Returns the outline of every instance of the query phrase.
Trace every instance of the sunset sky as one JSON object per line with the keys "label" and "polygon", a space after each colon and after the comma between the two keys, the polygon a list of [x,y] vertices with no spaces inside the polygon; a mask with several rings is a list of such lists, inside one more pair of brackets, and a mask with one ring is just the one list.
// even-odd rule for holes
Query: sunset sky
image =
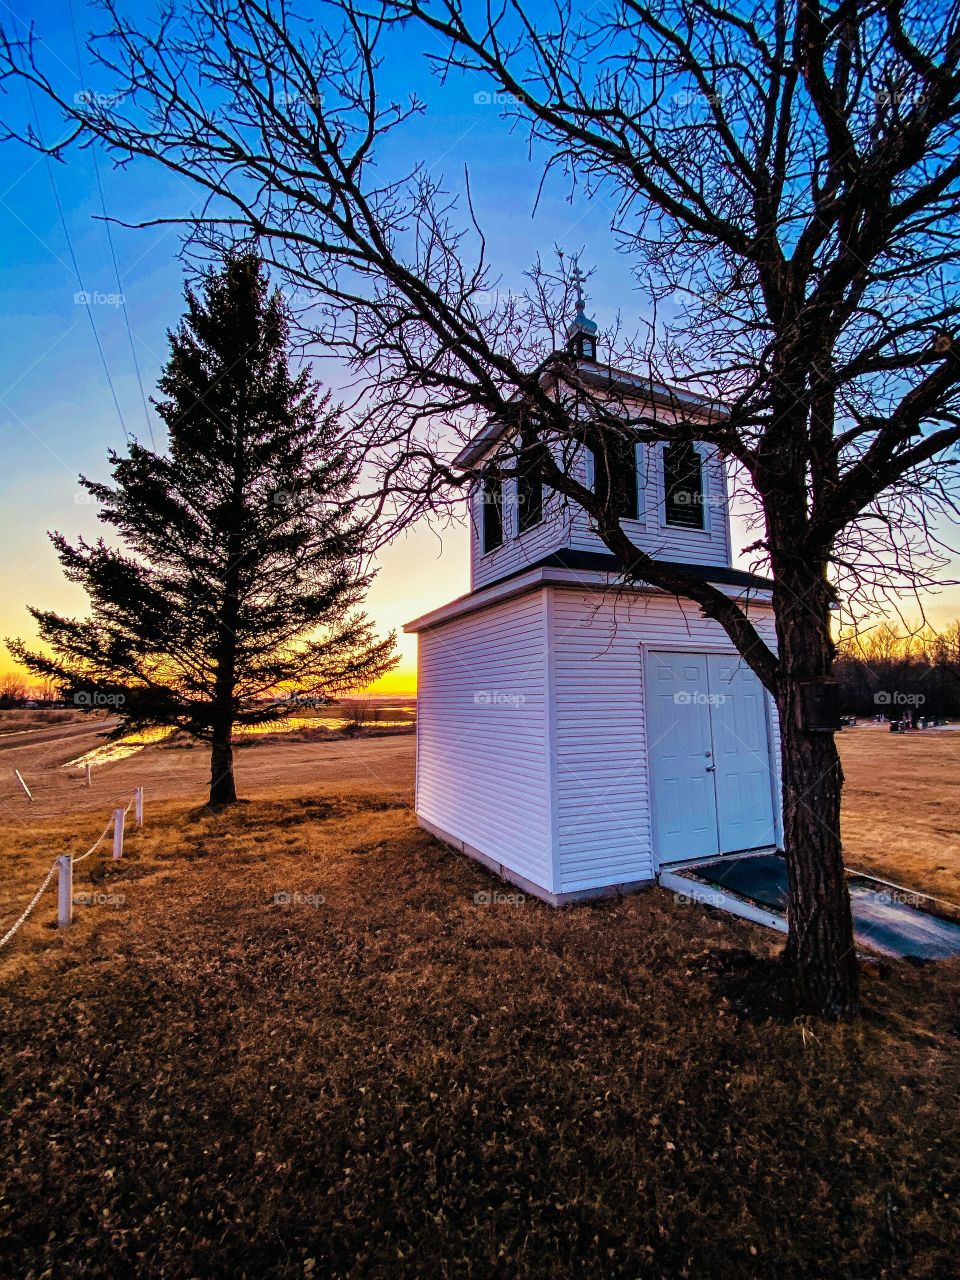
{"label": "sunset sky", "polygon": [[[27,604],[80,614],[85,596],[65,582],[46,534],[51,529],[92,538],[98,531],[94,508],[82,501],[77,474],[107,478],[106,451],[124,446],[121,414],[129,432],[149,441],[148,416],[159,445],[164,439],[155,413],[145,413],[130,337],[148,398],[167,355],[165,332],[180,316],[183,273],[176,229],[112,229],[121,283],[119,288],[104,222],[91,152],[70,152],[66,164],[51,164],[15,144],[5,145],[0,183],[1,282],[4,331],[0,357],[0,432],[3,444],[0,517],[0,637],[33,635]],[[545,192],[533,214],[540,169],[528,159],[524,137],[510,134],[479,82],[458,80],[442,89],[432,81],[424,65],[401,49],[386,68],[390,89],[398,95],[415,89],[428,103],[427,117],[407,127],[388,160],[399,167],[429,155],[431,172],[444,175],[451,190],[462,188],[464,164],[469,164],[474,203],[505,288],[522,287],[522,275],[539,253],[584,251],[584,264],[592,270],[589,308],[604,329],[620,311],[626,325],[645,305],[608,233],[610,212],[599,203],[569,201],[559,178]],[[468,589],[467,532],[413,528],[381,555],[381,571],[369,598],[369,610],[385,632]],[[101,155],[99,175],[109,215],[127,221],[180,214],[196,207],[196,190],[145,161],[119,172]],[[24,30],[35,19],[47,70],[77,90],[107,90],[89,73],[78,72],[68,7],[60,0],[4,6],[4,24]],[[46,141],[62,134],[55,115],[16,85],[0,105],[0,117],[22,125],[36,112]],[[381,686],[385,692],[411,692],[415,686],[415,638],[400,636],[402,664]],[[960,612],[960,594],[953,588],[931,604],[930,619],[941,623]],[[101,20],[78,3],[75,14],[80,34]],[[317,375],[336,389],[340,370],[321,361]],[[87,307],[74,300],[82,286],[97,302]],[[118,411],[97,346],[98,337],[119,405]],[[154,13],[154,5],[137,0],[125,8]],[[5,649],[0,652],[0,673],[12,667]],[[56,206],[59,199],[72,247],[72,253]]]}

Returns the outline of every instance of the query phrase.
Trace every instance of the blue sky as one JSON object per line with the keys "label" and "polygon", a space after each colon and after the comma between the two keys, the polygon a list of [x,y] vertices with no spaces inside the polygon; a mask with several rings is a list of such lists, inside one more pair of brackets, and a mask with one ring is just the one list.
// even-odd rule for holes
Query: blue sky
{"label": "blue sky", "polygon": [[[49,528],[95,537],[97,523],[77,484],[78,473],[107,478],[106,450],[124,446],[123,423],[132,434],[150,439],[142,394],[149,398],[166,355],[166,331],[180,316],[184,270],[177,257],[181,238],[174,228],[106,230],[102,221],[97,169],[107,213],[122,222],[181,215],[196,206],[197,193],[190,185],[144,160],[118,170],[107,156],[73,148],[62,163],[47,161],[17,143],[7,143],[0,183],[0,299],[5,329],[0,354],[0,436],[3,442],[0,525],[5,553],[0,571],[0,635],[31,634],[26,603],[80,611],[84,600],[79,590],[65,583],[45,533]],[[600,319],[637,304],[607,229],[607,211],[582,202],[570,203],[560,181],[548,188],[532,217],[539,171],[528,159],[524,137],[509,134],[496,105],[476,98],[485,88],[479,80],[458,78],[442,89],[403,37],[383,70],[394,94],[415,90],[428,101],[428,115],[396,137],[391,163],[403,164],[430,156],[429,167],[459,189],[465,165],[469,165],[473,194],[494,261],[507,287],[518,287],[538,252],[549,256],[557,243],[570,253],[585,247],[584,263],[596,272],[590,282],[591,307]],[[467,588],[467,548],[463,533],[416,530],[389,550],[371,598],[371,609],[383,627],[394,627]],[[31,4],[18,0],[0,4],[5,29],[22,34],[35,22],[43,68],[71,92],[105,92],[111,87],[86,66],[85,33],[103,19],[78,2],[73,11],[84,66],[78,70],[69,5],[62,0]],[[45,142],[63,136],[63,125],[41,97],[14,83],[0,102],[3,119],[21,126],[37,115]],[[154,4],[137,0],[126,11],[152,16]],[[336,369],[320,365],[319,375],[336,386]],[[163,434],[151,408],[148,416],[159,443]],[[412,660],[411,641],[404,641],[405,666]],[[134,368],[131,335],[144,391]],[[69,245],[57,206],[58,198],[69,235]],[[93,302],[78,302],[81,287]]]}
{"label": "blue sky", "polygon": [[[150,439],[142,394],[150,395],[166,355],[165,331],[180,317],[183,276],[177,229],[111,229],[119,282],[101,209],[93,152],[71,149],[64,165],[45,160],[18,144],[7,143],[0,182],[0,286],[4,331],[0,352],[0,429],[4,462],[0,483],[0,535],[4,551],[0,574],[0,636],[32,634],[27,603],[80,612],[84,597],[64,581],[45,531],[96,536],[94,508],[78,499],[77,473],[106,478],[106,450],[124,446],[120,415],[131,433]],[[549,257],[557,244],[569,253],[584,249],[584,265],[592,270],[589,308],[604,328],[622,310],[627,329],[644,302],[609,233],[609,211],[600,203],[570,200],[561,177],[548,184],[533,217],[540,168],[529,159],[523,133],[510,134],[480,80],[458,77],[441,89],[407,36],[394,43],[384,70],[384,81],[397,96],[415,89],[428,103],[427,117],[408,125],[391,146],[390,166],[405,166],[424,158],[458,190],[467,164],[476,208],[504,287],[517,287],[538,253]],[[371,595],[371,610],[383,628],[394,627],[468,588],[467,546],[463,531],[435,534],[421,527],[396,543],[383,557],[383,571]],[[11,35],[35,24],[43,67],[69,92],[110,90],[86,65],[78,69],[72,15],[85,61],[84,33],[103,21],[94,9],[60,0],[0,2],[3,25]],[[196,205],[197,193],[189,184],[145,160],[118,171],[102,153],[97,161],[107,212],[121,221],[185,214]],[[3,119],[22,126],[37,112],[45,140],[62,136],[62,124],[42,99],[14,83],[0,101]],[[144,16],[157,12],[151,0],[134,0],[125,11]],[[319,375],[336,386],[336,369],[320,366]],[[404,641],[404,667],[412,664],[412,641]],[[152,409],[148,415],[159,443],[163,436]],[[142,376],[143,392],[135,372],[131,336]],[[77,301],[82,286],[93,302]],[[59,198],[70,244],[57,209]]]}

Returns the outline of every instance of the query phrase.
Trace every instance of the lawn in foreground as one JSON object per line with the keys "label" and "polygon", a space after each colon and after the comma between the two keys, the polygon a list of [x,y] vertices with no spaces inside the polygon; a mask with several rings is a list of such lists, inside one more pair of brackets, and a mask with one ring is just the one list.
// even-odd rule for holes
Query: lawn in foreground
{"label": "lawn in foreground", "polygon": [[955,1266],[958,965],[887,964],[866,979],[866,1021],[856,1029],[766,1019],[756,1009],[753,955],[771,956],[780,940],[743,922],[675,901],[662,890],[560,912],[523,897],[418,831],[402,797],[391,791],[319,789],[299,799],[267,793],[221,818],[165,801],[128,845],[129,862],[96,870],[95,890],[125,901],[83,909],[69,934],[37,930],[0,972],[2,1186],[0,1190],[0,1275],[269,1277],[948,1276]]}

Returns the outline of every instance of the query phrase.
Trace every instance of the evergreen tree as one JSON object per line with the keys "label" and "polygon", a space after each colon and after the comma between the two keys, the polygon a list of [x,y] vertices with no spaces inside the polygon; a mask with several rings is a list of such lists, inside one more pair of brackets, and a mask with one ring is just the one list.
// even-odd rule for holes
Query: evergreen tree
{"label": "evergreen tree", "polygon": [[199,291],[186,289],[186,315],[170,339],[171,355],[159,384],[158,410],[169,431],[169,454],[157,454],[134,441],[125,455],[110,452],[113,486],[80,480],[99,505],[99,517],[118,531],[120,548],[50,535],[68,578],[82,585],[90,598],[90,618],[78,620],[31,608],[49,653],[29,651],[21,641],[10,642],[11,652],[35,674],[56,679],[84,709],[118,708],[116,735],[149,726],[173,726],[211,745],[210,804],[234,802],[233,728],[281,719],[300,704],[282,692],[316,698],[363,685],[395,665],[393,635],[378,641],[367,617],[357,609],[372,578],[363,561],[364,525],[353,496],[359,462],[342,438],[338,416],[306,369],[294,375],[288,366],[288,326],[281,295],[271,290],[259,257],[249,253],[228,255],[220,268],[205,272]]}

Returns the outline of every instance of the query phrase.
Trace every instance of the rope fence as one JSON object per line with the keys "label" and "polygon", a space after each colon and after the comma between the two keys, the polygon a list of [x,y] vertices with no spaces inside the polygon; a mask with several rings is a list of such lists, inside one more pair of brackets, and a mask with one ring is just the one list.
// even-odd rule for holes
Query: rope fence
{"label": "rope fence", "polygon": [[58,902],[57,923],[60,928],[68,927],[73,921],[73,869],[95,854],[112,830],[113,834],[112,859],[117,860],[122,859],[125,819],[132,807],[135,811],[135,822],[137,827],[143,826],[143,788],[137,786],[126,808],[116,808],[99,837],[85,853],[76,857],[70,854],[59,855],[52,863],[42,883],[21,915],[0,939],[0,950],[13,938],[37,906],[56,873],[58,877]]}
{"label": "rope fence", "polygon": [[4,946],[16,933],[29,916],[49,884],[58,867],[56,859],[51,866],[44,880],[31,901],[16,922],[0,940],[0,947]]}

